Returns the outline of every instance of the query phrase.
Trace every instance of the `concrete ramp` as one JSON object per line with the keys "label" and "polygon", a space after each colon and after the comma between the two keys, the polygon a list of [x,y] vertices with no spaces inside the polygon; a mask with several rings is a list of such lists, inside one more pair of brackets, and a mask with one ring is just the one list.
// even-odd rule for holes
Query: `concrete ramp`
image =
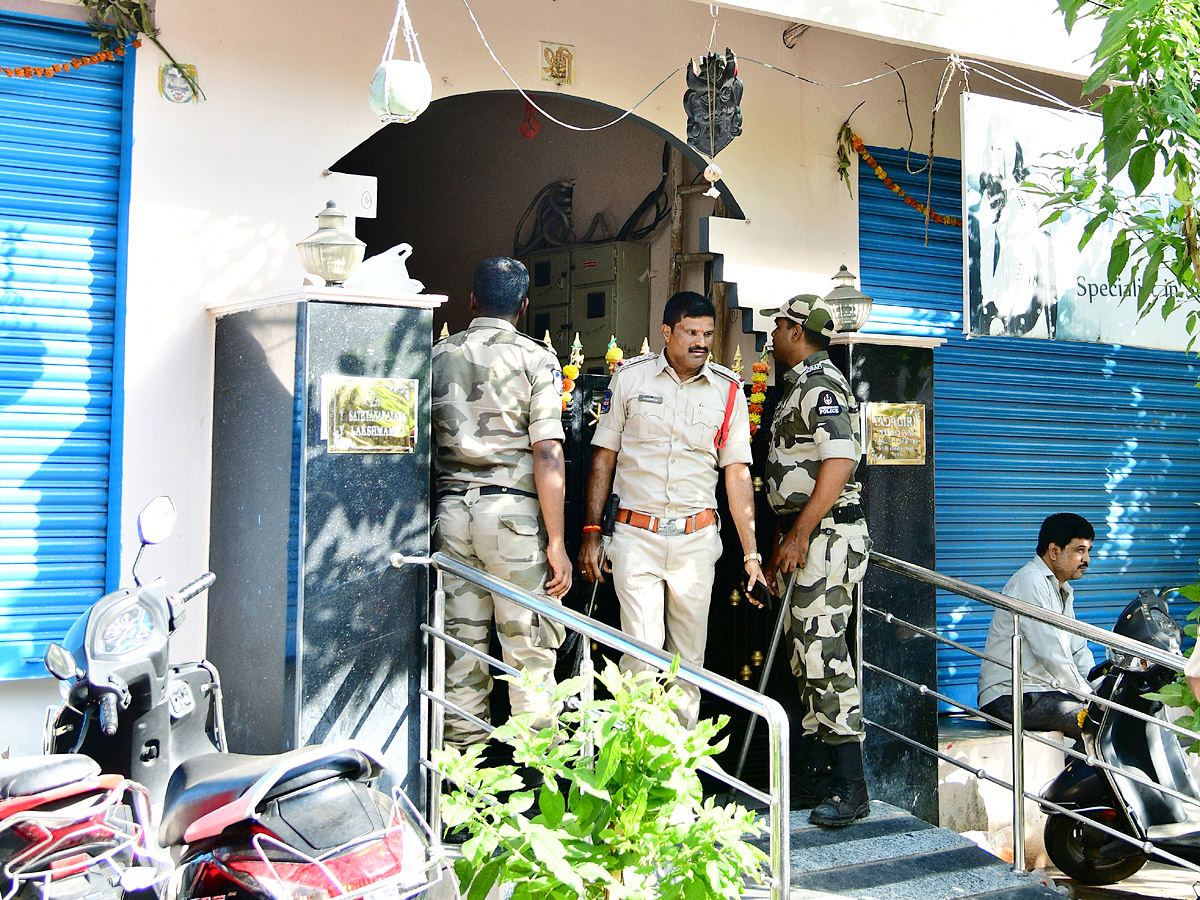
{"label": "concrete ramp", "polygon": [[1034,900],[1039,897],[1060,900],[1063,895],[1028,876],[1014,875],[1009,865],[953,831],[928,824],[901,809],[873,800],[869,817],[841,829],[825,829],[809,824],[809,811],[791,812],[791,900],[969,900],[976,897],[991,900]]}

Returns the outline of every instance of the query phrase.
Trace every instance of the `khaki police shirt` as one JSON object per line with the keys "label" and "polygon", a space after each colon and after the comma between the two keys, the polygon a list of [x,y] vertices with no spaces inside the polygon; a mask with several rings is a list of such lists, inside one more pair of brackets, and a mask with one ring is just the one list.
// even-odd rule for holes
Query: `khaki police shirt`
{"label": "khaki police shirt", "polygon": [[556,356],[542,344],[518,332],[507,320],[477,316],[467,329],[440,341],[433,347],[431,413],[436,452],[435,467],[438,488],[500,485],[536,494],[532,446],[540,440],[564,440],[561,418],[562,373]]}
{"label": "khaki police shirt", "polygon": [[[751,462],[748,410],[739,375],[707,361],[698,373],[682,383],[662,352],[630,359],[614,374],[601,406],[601,413],[592,444],[618,453],[613,486],[624,508],[662,517],[688,516],[716,506],[717,469],[731,464]],[[726,442],[718,451],[714,442],[725,419],[731,384],[735,386]]]}
{"label": "khaki police shirt", "polygon": [[860,485],[853,479],[862,450],[857,400],[844,376],[831,361],[827,352],[822,351],[812,355],[785,373],[786,390],[774,412],[771,443],[765,468],[768,502],[775,512],[783,515],[799,513],[812,495],[821,463],[827,458],[854,459],[855,466],[835,506],[859,502]]}

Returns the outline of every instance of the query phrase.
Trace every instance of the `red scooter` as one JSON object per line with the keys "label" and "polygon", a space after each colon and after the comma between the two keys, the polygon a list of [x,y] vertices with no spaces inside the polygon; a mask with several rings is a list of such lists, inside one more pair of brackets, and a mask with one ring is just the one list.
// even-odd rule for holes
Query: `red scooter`
{"label": "red scooter", "polygon": [[[173,593],[162,579],[120,590],[102,597],[70,629],[63,645],[51,644],[46,655],[47,668],[64,683],[65,702],[47,724],[47,752],[61,754],[83,752],[99,761],[104,770],[144,783],[159,822],[158,842],[177,862],[166,887],[166,900],[354,900],[370,893],[372,900],[399,900],[425,890],[441,877],[442,860],[431,856],[429,828],[402,792],[383,793],[374,786],[385,765],[371,750],[351,744],[306,747],[277,755],[255,756],[225,753],[219,676],[207,661],[169,665],[169,644],[190,599],[209,587],[215,576],[209,572]],[[164,539],[174,527],[174,506],[162,496],[151,503],[137,521],[143,549]]]}
{"label": "red scooter", "polygon": [[119,900],[125,891],[154,882],[169,869],[169,860],[155,855],[147,844],[150,807],[147,790],[119,775],[101,775],[99,764],[84,755],[48,757],[24,757],[0,760],[0,900]]}

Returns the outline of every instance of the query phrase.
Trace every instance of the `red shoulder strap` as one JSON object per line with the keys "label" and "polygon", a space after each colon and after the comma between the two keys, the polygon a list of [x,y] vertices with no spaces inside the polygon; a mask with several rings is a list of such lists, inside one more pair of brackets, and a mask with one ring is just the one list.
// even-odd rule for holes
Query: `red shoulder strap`
{"label": "red shoulder strap", "polygon": [[731,381],[729,392],[726,405],[724,421],[717,434],[714,441],[714,445],[718,450],[723,448],[726,442],[729,429],[729,425],[732,414],[734,396],[738,389],[738,384]]}

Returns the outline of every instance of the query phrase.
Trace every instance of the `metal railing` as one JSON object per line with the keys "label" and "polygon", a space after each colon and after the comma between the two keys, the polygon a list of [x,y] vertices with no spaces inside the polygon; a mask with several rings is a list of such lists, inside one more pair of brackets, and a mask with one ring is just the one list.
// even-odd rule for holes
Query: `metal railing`
{"label": "metal railing", "polygon": [[[1022,617],[1035,620],[1101,645],[1181,672],[1187,662],[1184,657],[1054,612],[872,550],[869,561],[874,565],[925,584],[1005,610],[1014,615],[1014,633],[1009,660],[995,658],[882,610],[863,604],[861,613],[876,616],[889,623],[1012,670],[1013,719],[1011,724],[936,691],[935,687],[922,684],[865,661],[867,647],[859,655],[860,677],[863,668],[915,689],[920,695],[934,698],[1011,731],[1012,783],[905,736],[881,723],[869,721],[869,725],[906,744],[952,764],[1013,793],[1013,869],[1022,872],[1025,865],[1025,826],[1024,799],[1032,800],[1045,809],[1068,816],[1114,838],[1134,845],[1140,852],[1200,872],[1200,867],[1158,847],[1060,805],[1024,787],[1024,749],[1026,739],[1041,743],[1097,769],[1109,771],[1196,807],[1200,812],[1200,800],[1127,769],[1115,767],[1093,756],[1024,730],[1022,719],[1022,692],[1025,675],[1022,666],[1022,641],[1019,624]],[[1044,688],[1071,694],[1085,703],[1092,703],[1136,718],[1192,740],[1200,740],[1199,733],[1096,695],[1085,696],[1054,680]],[[865,615],[859,615],[859,647],[863,647],[861,623]]]}
{"label": "metal railing", "polygon": [[[430,823],[436,837],[440,834],[440,812],[437,801],[443,774],[430,762],[430,751],[441,750],[446,711],[471,720],[488,732],[492,728],[445,699],[445,650],[447,643],[484,661],[501,672],[516,674],[515,670],[499,660],[457,640],[445,632],[443,575],[447,572],[579,633],[583,640],[593,641],[664,671],[672,667],[673,657],[612,627],[475,568],[452,556],[437,551],[429,557],[407,557],[395,553],[390,562],[397,567],[416,563],[433,567],[436,579],[429,624],[420,626],[431,640],[431,658],[426,685],[422,687],[423,713],[430,726],[421,747],[422,766],[430,775]],[[770,872],[766,880],[772,900],[786,900],[790,890],[789,724],[784,707],[774,700],[705,669],[681,663],[676,678],[766,721],[768,736],[768,790],[764,792],[717,768],[701,766],[701,771],[767,806],[768,861]],[[593,673],[591,654],[583,653],[583,702],[592,699]]]}

